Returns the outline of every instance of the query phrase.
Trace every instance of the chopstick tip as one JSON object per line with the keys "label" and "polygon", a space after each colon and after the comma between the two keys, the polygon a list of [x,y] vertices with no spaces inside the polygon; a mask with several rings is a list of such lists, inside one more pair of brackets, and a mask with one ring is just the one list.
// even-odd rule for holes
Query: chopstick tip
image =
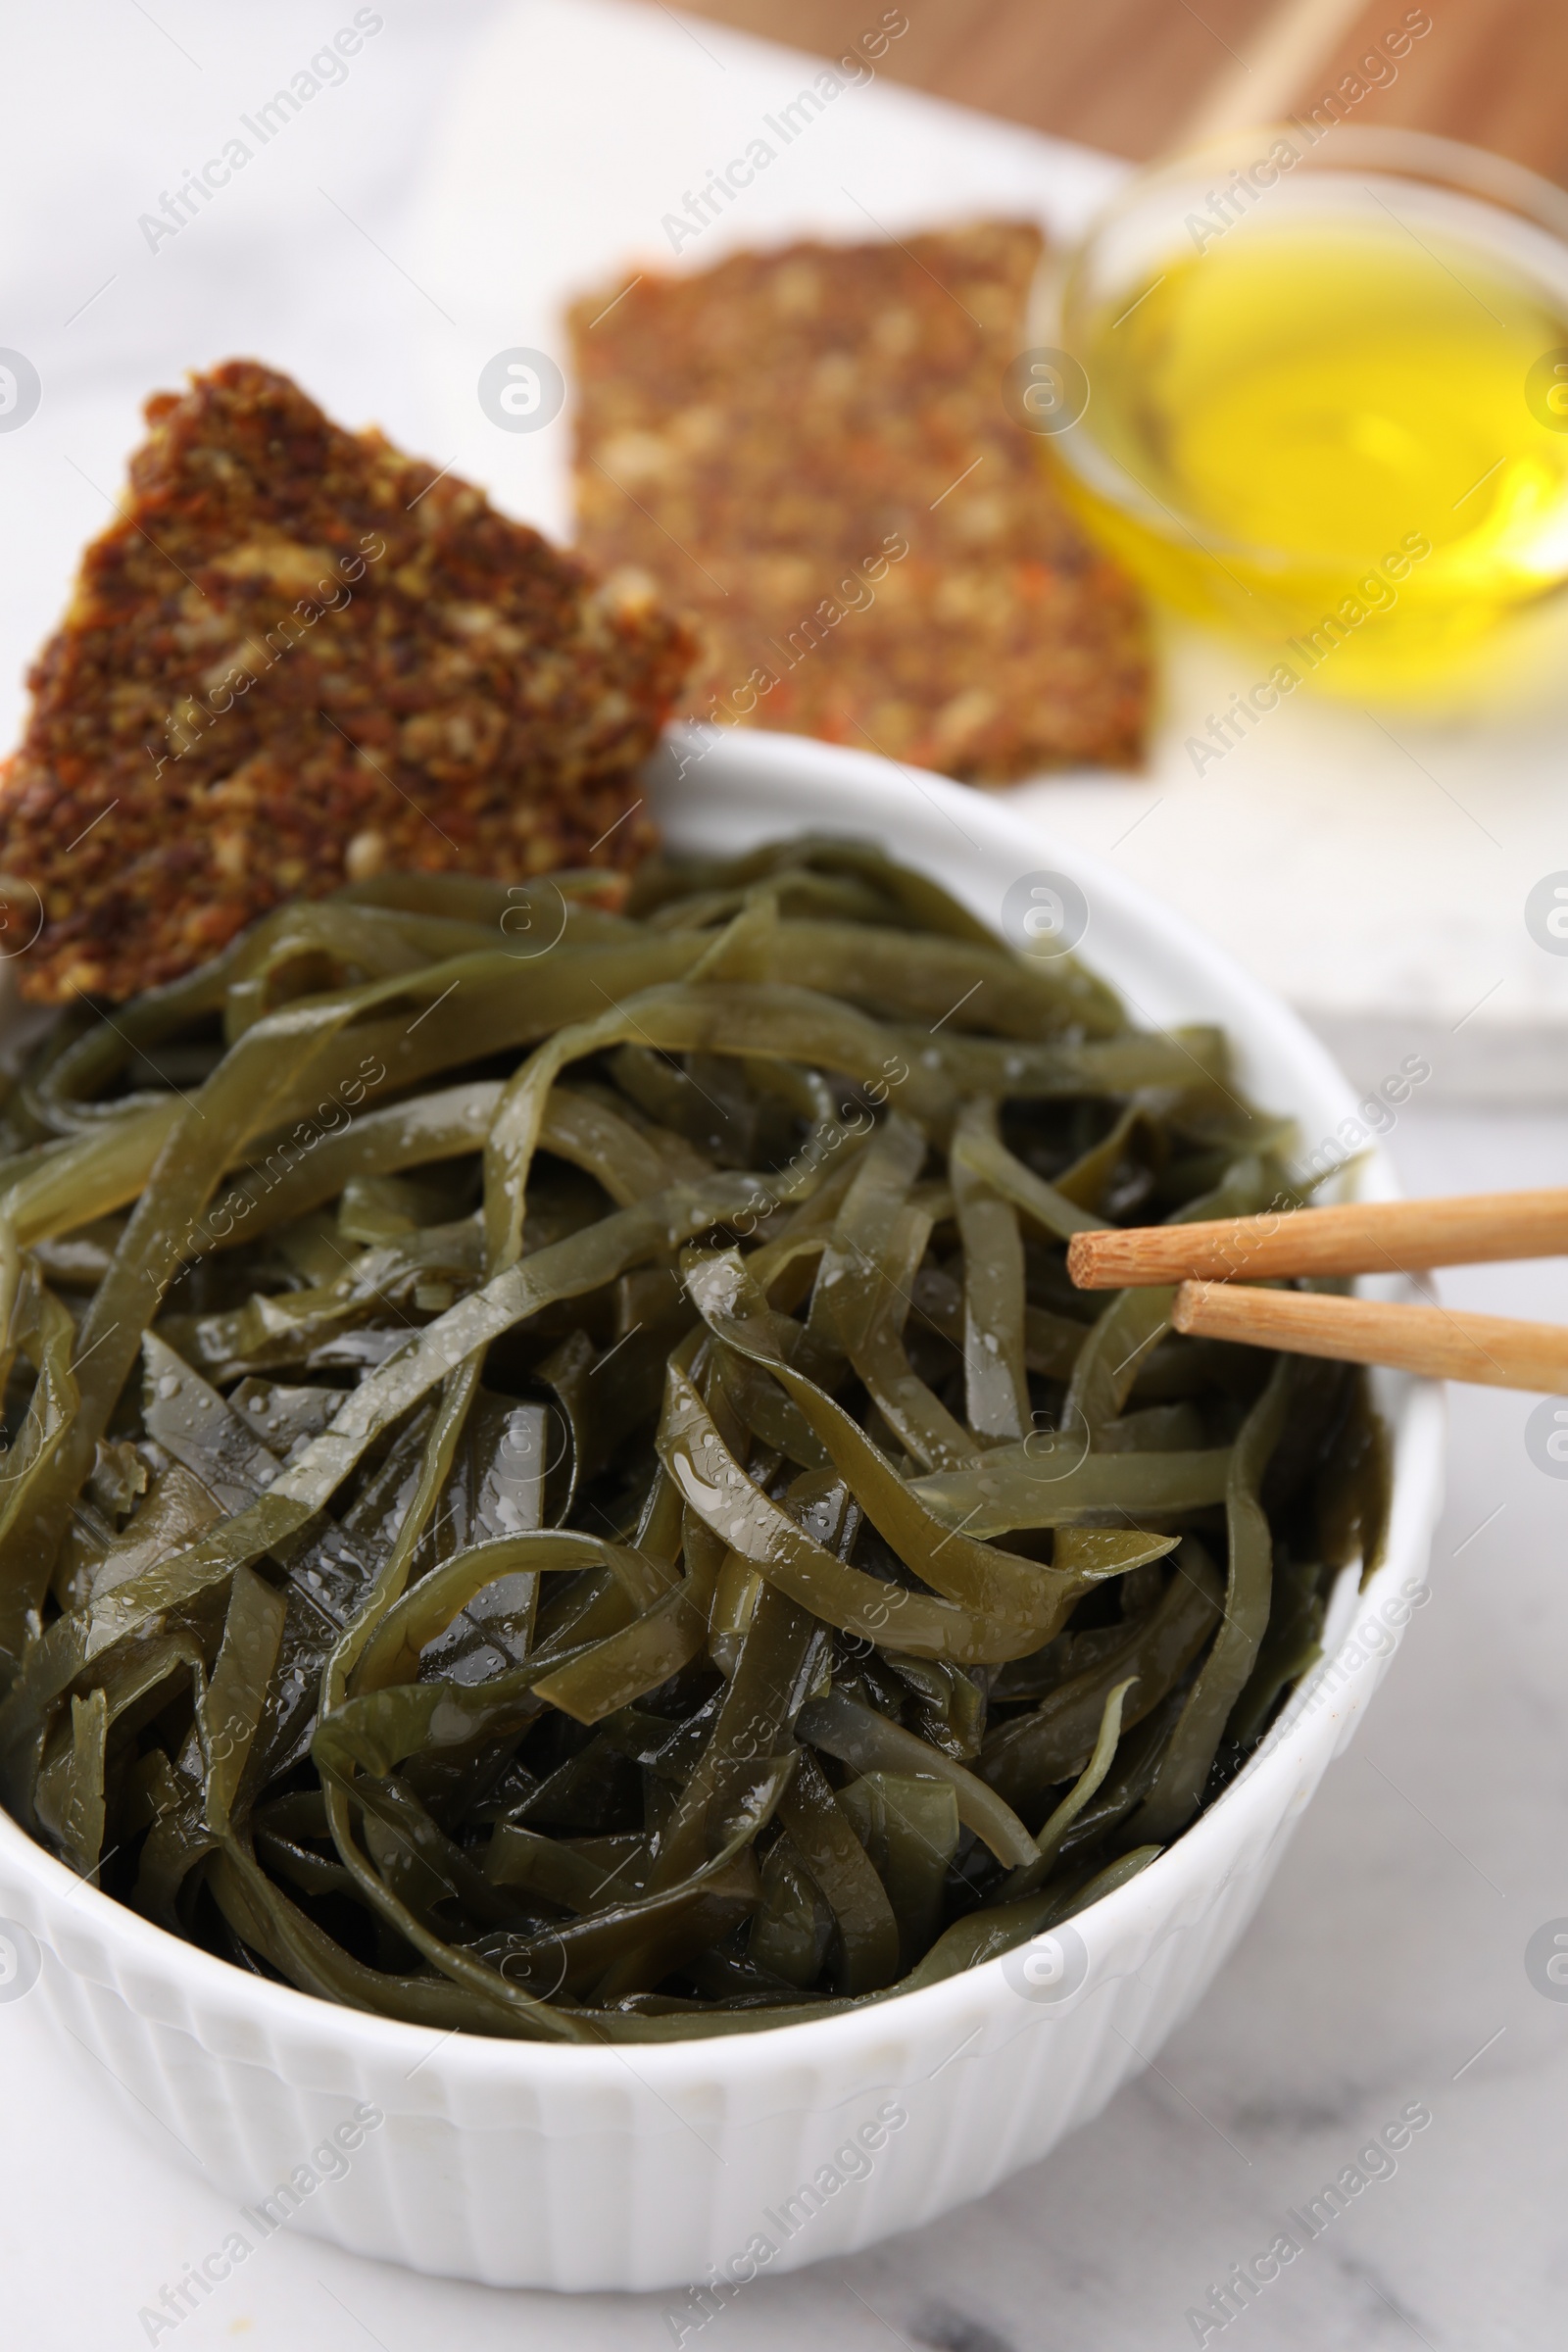
{"label": "chopstick tip", "polygon": [[1086,1230],[1074,1234],[1068,1239],[1066,1262],[1069,1279],[1078,1289],[1096,1289],[1108,1287],[1102,1270],[1104,1245],[1117,1232],[1116,1228]]}
{"label": "chopstick tip", "polygon": [[1181,1281],[1176,1289],[1171,1314],[1171,1328],[1180,1333],[1190,1333],[1211,1287],[1207,1282],[1192,1279]]}

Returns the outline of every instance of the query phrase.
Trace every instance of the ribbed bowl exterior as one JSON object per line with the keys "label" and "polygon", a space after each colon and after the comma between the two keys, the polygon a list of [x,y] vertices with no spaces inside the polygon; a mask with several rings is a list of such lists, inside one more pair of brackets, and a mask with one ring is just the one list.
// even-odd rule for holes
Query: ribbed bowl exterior
{"label": "ribbed bowl exterior", "polygon": [[[363,2254],[498,2286],[668,2290],[672,2339],[693,2332],[751,2278],[858,2249],[981,2194],[1097,2114],[1195,2005],[1251,1918],[1299,1815],[1374,1691],[1423,1585],[1442,1485],[1442,1393],[1388,1379],[1379,1397],[1395,1436],[1395,1508],[1386,1559],[1361,1592],[1337,1596],[1328,1652],[1244,1771],[1200,1821],[1141,1876],[1074,1921],[1041,1972],[1013,1954],[919,1993],[820,2022],[734,2037],[580,2049],[437,2034],[334,2008],[197,1952],[77,1880],[0,1815],[0,1913],[29,1929],[43,1951],[36,1998],[93,2077],[168,2155],[183,2151],[248,2211],[253,2242],[277,2220]],[[674,846],[724,853],[801,827],[874,838],[941,878],[990,919],[1017,876],[1051,866],[1078,878],[1095,912],[1086,956],[1152,1019],[1220,1018],[1238,1044],[1243,1083],[1315,1134],[1330,1133],[1354,1105],[1348,1088],[1295,1017],[1164,909],[1071,849],[1050,848],[1000,805],[928,777],[911,785],[882,762],[790,737],[678,737],[654,765],[649,789]],[[1387,1198],[1394,1183],[1375,1163],[1359,1189]]]}

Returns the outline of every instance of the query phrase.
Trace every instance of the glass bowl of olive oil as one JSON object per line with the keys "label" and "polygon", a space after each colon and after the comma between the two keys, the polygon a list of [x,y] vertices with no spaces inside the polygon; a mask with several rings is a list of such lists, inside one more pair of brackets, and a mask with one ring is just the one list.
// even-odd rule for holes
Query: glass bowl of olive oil
{"label": "glass bowl of olive oil", "polygon": [[1165,604],[1269,643],[1295,677],[1354,698],[1421,698],[1495,669],[1501,643],[1568,580],[1568,196],[1535,174],[1479,151],[1424,134],[1294,122],[1231,138],[1134,178],[1096,222],[1049,293],[1051,348],[1024,356],[1019,420],[1034,424],[1070,499],[1089,525]]}

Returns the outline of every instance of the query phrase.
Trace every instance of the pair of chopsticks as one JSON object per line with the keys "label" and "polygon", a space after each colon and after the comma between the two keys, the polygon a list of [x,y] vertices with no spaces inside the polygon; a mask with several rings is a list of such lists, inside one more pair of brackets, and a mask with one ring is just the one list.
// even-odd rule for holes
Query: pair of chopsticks
{"label": "pair of chopsticks", "polygon": [[1568,1395],[1568,1328],[1444,1308],[1250,1287],[1283,1277],[1397,1272],[1568,1253],[1568,1188],[1417,1200],[1312,1207],[1208,1222],[1077,1233],[1068,1244],[1068,1275],[1081,1290],[1178,1285],[1172,1323],[1181,1332],[1323,1357],[1394,1367],[1428,1377]]}

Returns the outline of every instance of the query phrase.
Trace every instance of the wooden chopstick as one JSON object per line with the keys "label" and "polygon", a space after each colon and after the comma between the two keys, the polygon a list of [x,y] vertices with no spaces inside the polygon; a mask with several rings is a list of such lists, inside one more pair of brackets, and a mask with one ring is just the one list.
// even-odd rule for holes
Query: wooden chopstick
{"label": "wooden chopstick", "polygon": [[1283,1210],[1250,1217],[1133,1229],[1080,1232],[1068,1244],[1067,1268],[1073,1283],[1083,1289],[1146,1287],[1186,1280],[1257,1281],[1274,1277],[1396,1271],[1568,1253],[1568,1188]]}
{"label": "wooden chopstick", "polygon": [[1428,1377],[1568,1396],[1568,1328],[1433,1306],[1252,1288],[1246,1285],[1186,1280],[1178,1288],[1171,1321],[1178,1332],[1324,1357],[1389,1366]]}

